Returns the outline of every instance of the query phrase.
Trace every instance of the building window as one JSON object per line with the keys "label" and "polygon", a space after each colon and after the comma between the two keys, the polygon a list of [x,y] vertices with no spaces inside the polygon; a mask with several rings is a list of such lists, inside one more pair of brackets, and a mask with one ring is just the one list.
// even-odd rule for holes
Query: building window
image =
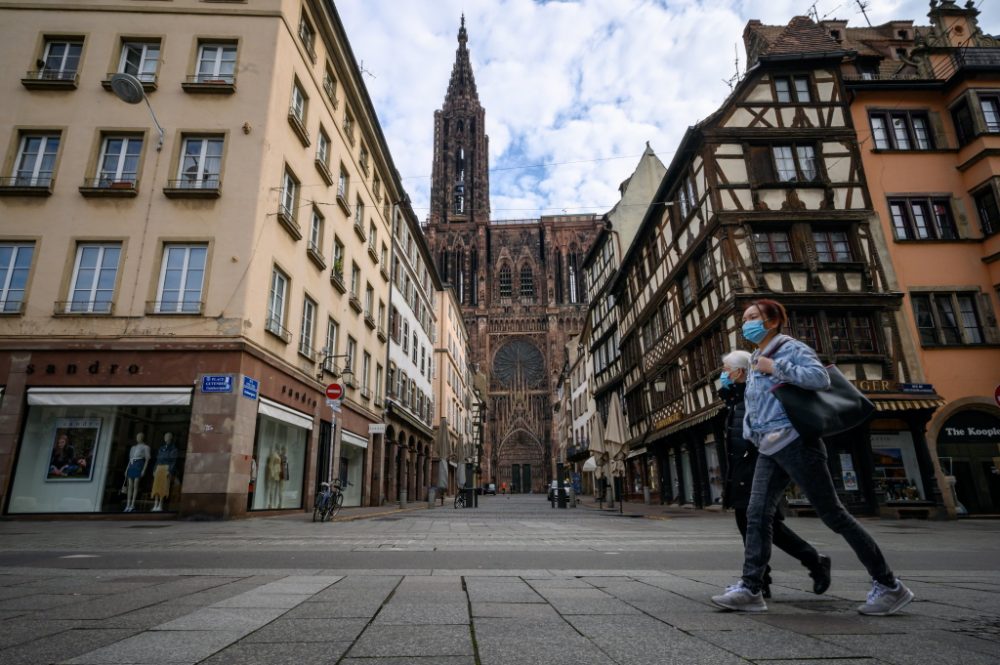
{"label": "building window", "polygon": [[65,311],[75,313],[111,313],[121,247],[119,243],[85,243],[78,245],[71,284],[70,300]]}
{"label": "building window", "polygon": [[339,173],[338,182],[337,196],[341,198],[345,201],[344,205],[347,205],[346,201],[349,189],[349,176],[345,170],[341,168]]}
{"label": "building window", "polygon": [[286,168],[283,175],[279,212],[290,220],[294,220],[296,217],[299,183],[293,174]]}
{"label": "building window", "polygon": [[[354,223],[356,227],[363,229],[363,218],[364,214],[365,206],[363,202],[359,196],[356,200],[356,204],[354,210]],[[363,230],[360,232],[363,233]]]}
{"label": "building window", "polygon": [[355,360],[357,345],[356,341],[352,336],[348,336],[346,353],[347,357],[345,363],[345,369],[350,369],[353,374],[355,367]]}
{"label": "building window", "polygon": [[984,344],[983,319],[976,302],[977,294],[972,292],[934,292],[932,293],[910,293],[918,332],[923,346]]}
{"label": "building window", "polygon": [[317,145],[316,160],[325,167],[329,168],[330,154],[330,140],[325,131],[320,127],[317,140]]}
{"label": "building window", "polygon": [[369,318],[373,317],[374,311],[373,312],[374,302],[374,291],[372,285],[366,285],[364,307],[365,316]]}
{"label": "building window", "polygon": [[160,41],[145,42],[129,41],[123,44],[118,71],[134,76],[144,83],[155,83],[160,51]]}
{"label": "building window", "polygon": [[789,234],[784,231],[753,232],[754,243],[759,261],[763,263],[790,263],[794,261]]}
{"label": "building window", "polygon": [[782,182],[812,182],[818,179],[818,172],[815,160],[815,154],[813,146],[807,145],[772,146],[772,152],[778,180]]}
{"label": "building window", "polygon": [[990,236],[1000,232],[1000,207],[997,202],[996,193],[991,185],[974,194],[974,198],[980,221],[982,231],[985,236]]}
{"label": "building window", "polygon": [[375,401],[381,401],[382,397],[383,368],[380,364],[376,363],[374,390]]}
{"label": "building window", "polygon": [[164,248],[160,278],[155,311],[159,313],[200,313],[202,309],[202,291],[206,266],[207,246],[203,244],[168,244]]}
{"label": "building window", "polygon": [[298,351],[302,355],[312,359],[314,354],[313,345],[314,340],[317,305],[312,299],[305,297],[303,303],[303,307],[301,323],[300,342]]}
{"label": "building window", "polygon": [[369,152],[366,146],[362,144],[360,149],[359,156],[359,163],[361,168],[363,172],[367,175],[369,168]]}
{"label": "building window", "polygon": [[60,143],[60,136],[56,134],[41,135],[37,134],[26,134],[21,137],[12,175],[13,175],[13,186],[44,187],[51,186],[55,163]]}
{"label": "building window", "polygon": [[178,182],[180,188],[205,189],[219,188],[223,142],[223,138],[190,137],[184,139],[181,158],[178,170]]}
{"label": "building window", "polygon": [[831,345],[830,352],[836,354],[871,354],[877,352],[875,329],[871,315],[858,315],[851,313],[839,313],[833,314],[827,313],[825,329],[829,332]]}
{"label": "building window", "polygon": [[829,263],[854,261],[847,232],[843,231],[813,231],[813,239],[819,261]]}
{"label": "building window", "polygon": [[370,374],[371,356],[367,351],[363,352],[362,365],[361,387],[363,391],[369,390],[370,384]]}
{"label": "building window", "polygon": [[343,119],[342,128],[344,133],[349,143],[354,144],[354,120],[352,115],[349,110],[345,110],[344,121]]}
{"label": "building window", "polygon": [[419,339],[415,327],[412,333],[412,339],[411,352],[412,354],[411,359],[414,364],[417,364]]}
{"label": "building window", "polygon": [[316,57],[315,48],[315,32],[312,25],[304,13],[300,19],[298,34],[301,41],[311,59],[315,61]]}
{"label": "building window", "polygon": [[323,225],[324,219],[315,206],[312,210],[309,233],[309,244],[308,248],[321,255],[321,245]]}
{"label": "building window", "polygon": [[980,94],[979,99],[986,130],[989,133],[1000,133],[1000,97],[991,95]]}
{"label": "building window", "polygon": [[512,274],[509,265],[505,264],[500,268],[499,277],[499,291],[501,297],[511,297],[513,289],[512,286]]}
{"label": "building window", "polygon": [[368,244],[369,248],[374,255],[377,244],[377,228],[374,223],[375,222],[370,222],[369,227],[369,231]]}
{"label": "building window", "polygon": [[694,302],[694,296],[689,275],[686,272],[678,278],[678,284],[682,299],[682,303],[686,306]]}
{"label": "building window", "polygon": [[235,67],[237,47],[233,44],[202,43],[199,48],[197,67],[195,75],[195,83],[202,83],[219,81],[230,84],[235,83]]}
{"label": "building window", "polygon": [[790,321],[793,332],[793,336],[805,343],[815,350],[821,351],[818,334],[817,317],[813,314],[797,312],[790,312]]}
{"label": "building window", "polygon": [[291,100],[291,104],[289,112],[301,125],[305,125],[305,119],[307,102],[307,98],[297,79],[293,84]]}
{"label": "building window", "polygon": [[17,313],[21,311],[26,287],[33,256],[34,243],[2,243],[0,247],[0,312],[7,313]]}
{"label": "building window", "polygon": [[402,343],[401,347],[404,354],[408,354],[409,344],[409,325],[408,321],[404,319],[402,323]]}
{"label": "building window", "polygon": [[267,330],[280,336],[284,333],[284,328],[287,292],[288,286],[288,277],[276,268],[273,269],[268,301],[267,317]]}
{"label": "building window", "polygon": [[519,283],[520,296],[524,298],[530,298],[534,297],[533,271],[530,265],[523,264],[520,270],[520,285]]}
{"label": "building window", "polygon": [[138,167],[144,140],[140,137],[114,136],[106,136],[102,142],[96,186],[101,187],[106,187],[116,183],[128,183],[132,185],[136,184]]}
{"label": "building window", "polygon": [[323,81],[323,89],[335,108],[337,104],[336,87],[337,85],[336,78],[329,66],[325,69]]}
{"label": "building window", "polygon": [[351,283],[351,293],[354,298],[359,298],[360,290],[360,270],[358,265],[352,262]]}
{"label": "building window", "polygon": [[335,236],[334,240],[333,259],[333,271],[341,280],[343,279],[344,263],[344,244]]}
{"label": "building window", "polygon": [[332,318],[328,318],[328,323],[326,333],[326,338],[325,345],[323,349],[324,356],[323,365],[324,369],[331,372],[334,368],[332,356],[336,355],[337,351],[337,346],[339,327],[336,321]]}
{"label": "building window", "polygon": [[774,82],[777,101],[783,103],[806,103],[811,101],[809,76],[793,76],[791,77],[775,77]]}
{"label": "building window", "polygon": [[699,288],[704,288],[712,283],[713,279],[711,255],[707,252],[697,259],[697,264],[699,283]]}
{"label": "building window", "polygon": [[83,40],[47,39],[41,60],[43,66],[37,77],[48,80],[74,80],[77,74],[83,45]]}
{"label": "building window", "polygon": [[977,134],[972,112],[967,100],[963,99],[951,109],[952,119],[956,129],[956,133],[960,146],[964,146],[973,140]]}
{"label": "building window", "polygon": [[950,206],[950,200],[943,199],[889,199],[889,206],[896,240],[953,240],[958,237]]}
{"label": "building window", "polygon": [[895,112],[874,112],[869,114],[875,148],[883,150],[889,149],[900,150],[928,150],[934,147],[929,129],[928,115],[924,112],[893,111]]}

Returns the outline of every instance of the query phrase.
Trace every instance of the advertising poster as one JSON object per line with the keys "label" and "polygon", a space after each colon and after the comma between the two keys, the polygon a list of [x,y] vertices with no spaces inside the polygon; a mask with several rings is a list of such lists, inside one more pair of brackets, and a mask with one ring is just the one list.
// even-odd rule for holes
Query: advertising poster
{"label": "advertising poster", "polygon": [[849,453],[841,453],[840,456],[842,475],[845,491],[856,491],[859,489],[857,477],[853,465],[853,459]]}
{"label": "advertising poster", "polygon": [[90,481],[93,477],[93,464],[98,443],[101,423],[101,418],[61,418],[56,420],[52,440],[46,477],[46,481],[56,482],[75,481]]}

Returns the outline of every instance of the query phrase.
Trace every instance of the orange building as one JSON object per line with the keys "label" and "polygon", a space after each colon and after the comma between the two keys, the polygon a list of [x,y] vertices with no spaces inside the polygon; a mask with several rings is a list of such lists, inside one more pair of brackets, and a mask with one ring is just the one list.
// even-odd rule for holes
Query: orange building
{"label": "orange building", "polygon": [[[960,6],[951,0],[930,3],[930,26],[915,26],[912,21],[896,21],[872,28],[847,28],[845,21],[822,21],[831,36],[854,54],[842,67],[869,190],[894,273],[895,289],[905,294],[901,324],[908,326],[913,347],[906,350],[910,366],[923,374],[896,388],[907,392],[934,391],[948,402],[928,422],[927,444],[956,491],[944,503],[954,513],[1000,513],[1000,337],[996,317],[1000,279],[1000,40],[981,33],[973,3]],[[900,442],[900,466],[905,460],[905,442]]]}

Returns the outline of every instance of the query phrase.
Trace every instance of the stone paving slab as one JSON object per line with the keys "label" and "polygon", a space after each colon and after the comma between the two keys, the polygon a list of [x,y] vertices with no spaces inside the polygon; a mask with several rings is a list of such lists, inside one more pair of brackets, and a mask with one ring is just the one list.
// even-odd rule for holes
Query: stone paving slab
{"label": "stone paving slab", "polygon": [[350,646],[350,642],[265,643],[238,642],[220,651],[208,659],[201,661],[201,665],[336,665]]}
{"label": "stone paving slab", "polygon": [[823,640],[836,645],[842,645],[858,654],[862,654],[874,657],[894,665],[996,665],[1000,660],[1000,647],[987,654],[952,644],[942,645],[938,635],[926,637],[910,634],[877,635],[824,636]]}
{"label": "stone paving slab", "polygon": [[170,621],[155,626],[154,630],[165,631],[212,631],[216,630],[250,632],[275,620],[284,613],[285,609],[249,608],[230,608],[217,606],[200,609]]}
{"label": "stone paving slab", "polygon": [[442,603],[426,604],[419,602],[405,602],[399,601],[394,597],[392,602],[382,608],[375,620],[375,625],[449,625],[470,624],[468,602],[464,597],[459,601],[452,603]]}
{"label": "stone paving slab", "polygon": [[846,644],[842,647],[809,636],[764,626],[760,626],[752,630],[706,631],[690,631],[691,635],[747,659],[782,658],[848,657],[862,655]]}
{"label": "stone paving slab", "polygon": [[357,641],[347,654],[353,658],[436,656],[473,656],[473,649],[471,635],[467,626],[384,626],[372,625]]}
{"label": "stone paving slab", "polygon": [[85,653],[127,639],[136,632],[132,630],[117,630],[100,629],[96,630],[70,630],[49,636],[0,652],[0,661],[5,665],[39,665],[58,662],[66,658]]}
{"label": "stone paving slab", "polygon": [[346,658],[337,665],[477,665],[474,657],[462,656],[449,657],[435,656],[424,658],[417,657],[395,658]]}
{"label": "stone paving slab", "polygon": [[147,631],[63,662],[67,665],[111,665],[141,663],[182,664],[184,665],[197,663],[239,639],[245,633],[241,631],[222,630],[218,631]]}
{"label": "stone paving slab", "polygon": [[315,642],[350,642],[356,639],[369,623],[366,619],[340,619],[333,621],[326,619],[283,619],[273,621],[243,639],[243,643],[274,642],[296,643]]}
{"label": "stone paving slab", "polygon": [[519,618],[483,618],[475,621],[475,629],[479,658],[482,665],[523,665],[528,664],[551,665],[614,665],[615,661],[598,649],[563,620],[543,620]]}
{"label": "stone paving slab", "polygon": [[559,615],[553,607],[544,603],[510,603],[488,602],[472,602],[472,617],[519,618],[560,619]]}

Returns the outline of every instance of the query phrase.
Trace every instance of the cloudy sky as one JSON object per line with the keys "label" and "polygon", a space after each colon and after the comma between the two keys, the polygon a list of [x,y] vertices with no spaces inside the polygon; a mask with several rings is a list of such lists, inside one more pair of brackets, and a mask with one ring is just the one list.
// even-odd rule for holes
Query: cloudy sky
{"label": "cloudy sky", "polygon": [[[630,174],[647,141],[667,164],[685,128],[712,112],[726,97],[738,52],[741,68],[745,62],[741,36],[745,23],[754,17],[768,24],[786,24],[794,15],[808,13],[812,0],[335,0],[377,111],[394,160],[420,219],[425,219],[432,160],[433,111],[442,105],[455,54],[459,16],[465,11],[471,57],[481,103],[485,106],[490,148],[492,218],[501,219],[537,217],[542,214],[604,212],[616,203],[618,184]],[[894,19],[911,19],[927,25],[928,0],[866,0],[872,24]],[[855,0],[815,0],[819,17],[847,19],[853,26],[866,25]],[[991,35],[1000,31],[1000,1],[979,0],[981,28]]]}

